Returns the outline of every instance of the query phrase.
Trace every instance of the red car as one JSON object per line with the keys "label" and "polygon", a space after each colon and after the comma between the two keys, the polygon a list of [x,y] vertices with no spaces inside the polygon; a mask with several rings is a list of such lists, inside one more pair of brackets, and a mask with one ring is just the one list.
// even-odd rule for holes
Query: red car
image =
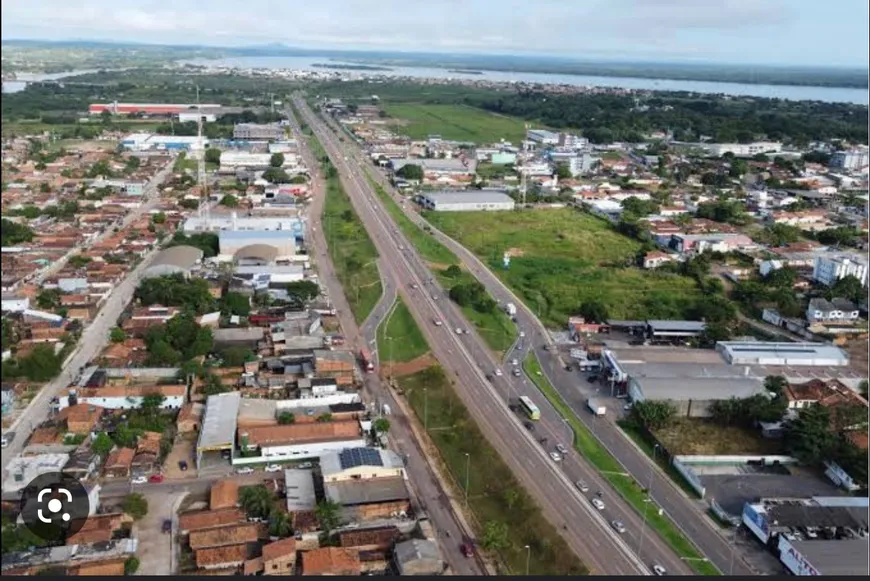
{"label": "red car", "polygon": [[460,550],[463,555],[467,558],[469,558],[473,556],[473,548],[470,544],[466,543],[464,543],[460,545]]}
{"label": "red car", "polygon": [[162,483],[165,477],[161,474],[154,474],[149,478],[149,482],[154,483]]}

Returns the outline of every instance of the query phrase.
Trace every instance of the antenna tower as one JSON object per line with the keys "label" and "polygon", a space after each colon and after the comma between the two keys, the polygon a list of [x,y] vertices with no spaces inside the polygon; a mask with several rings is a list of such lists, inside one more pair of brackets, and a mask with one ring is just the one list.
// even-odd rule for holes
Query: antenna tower
{"label": "antenna tower", "polygon": [[203,117],[200,109],[199,90],[196,86],[197,100],[198,126],[197,152],[198,156],[197,163],[197,184],[200,188],[201,194],[199,209],[199,216],[205,220],[205,230],[210,232],[210,207],[208,195],[208,185],[205,170],[205,148],[203,138]]}

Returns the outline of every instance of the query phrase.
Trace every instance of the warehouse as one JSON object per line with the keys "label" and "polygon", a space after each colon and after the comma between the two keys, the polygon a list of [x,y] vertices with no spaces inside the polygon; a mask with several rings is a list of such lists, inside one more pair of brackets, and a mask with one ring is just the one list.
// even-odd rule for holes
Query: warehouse
{"label": "warehouse", "polygon": [[221,462],[222,455],[226,450],[231,456],[234,449],[236,427],[241,401],[241,396],[239,391],[214,395],[208,397],[201,429],[199,435],[196,450],[196,460],[197,468],[200,469],[205,465]]}
{"label": "warehouse", "polygon": [[514,200],[504,193],[477,191],[473,192],[437,192],[420,194],[417,198],[417,202],[425,209],[436,211],[497,211],[512,210],[516,207]]}
{"label": "warehouse", "polygon": [[304,280],[304,267],[300,265],[250,265],[246,266],[237,266],[235,270],[234,274],[240,278],[261,280],[268,279],[271,284],[285,284]]}
{"label": "warehouse", "polygon": [[[257,259],[261,262],[267,260],[289,260],[297,254],[297,242],[293,232],[289,230],[267,231],[223,230],[218,233],[220,251],[219,260],[232,260],[238,257],[250,263],[252,259]],[[263,246],[273,247],[276,251],[274,255],[257,254],[255,250]]]}
{"label": "warehouse", "polygon": [[[197,136],[181,136],[159,135],[144,133],[135,133],[122,138],[121,145],[125,148],[132,151],[167,150],[172,150],[176,151],[196,149],[200,138]],[[208,146],[209,142],[208,138],[202,137],[203,147]]]}
{"label": "warehouse", "polygon": [[181,274],[187,278],[190,276],[190,272],[195,266],[201,262],[204,252],[200,249],[195,247],[184,245],[167,248],[160,252],[145,271],[142,276],[144,278],[150,278],[176,274]]}
{"label": "warehouse", "polygon": [[144,104],[122,103],[115,102],[104,104],[89,104],[89,115],[98,115],[104,112],[109,112],[113,114],[132,114],[137,113],[153,115],[169,115],[198,110],[206,110],[217,111],[221,109],[221,105],[217,104],[204,104],[200,105],[192,104]]}
{"label": "warehouse", "polygon": [[278,124],[265,124],[241,123],[235,125],[233,131],[233,138],[240,140],[282,140],[285,136],[285,131],[283,127]]}
{"label": "warehouse", "polygon": [[299,240],[303,239],[304,228],[303,221],[298,218],[277,217],[273,218],[263,217],[238,217],[234,211],[229,218],[212,216],[208,219],[197,217],[190,217],[184,222],[183,229],[185,233],[208,231],[223,231],[227,230],[260,232],[269,231],[289,231]]}
{"label": "warehouse", "polygon": [[632,402],[647,401],[669,401],[676,407],[678,416],[687,417],[710,417],[709,409],[713,402],[734,398],[744,398],[763,393],[764,389],[762,381],[756,378],[735,376],[729,377],[686,377],[676,378],[671,374],[667,377],[646,377],[641,374],[634,374],[630,376],[628,392]]}
{"label": "warehouse", "polygon": [[834,367],[848,366],[849,362],[848,357],[844,351],[833,345],[815,342],[788,343],[784,342],[717,342],[716,348],[727,362],[734,365],[758,365]]}

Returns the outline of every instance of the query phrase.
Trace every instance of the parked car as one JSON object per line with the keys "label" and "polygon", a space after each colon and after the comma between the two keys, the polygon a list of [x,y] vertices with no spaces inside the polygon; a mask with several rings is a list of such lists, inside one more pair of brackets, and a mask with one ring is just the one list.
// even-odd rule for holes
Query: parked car
{"label": "parked car", "polygon": [[492,380],[493,382],[493,376],[490,374],[486,374],[486,379],[491,382]]}
{"label": "parked car", "polygon": [[652,567],[653,573],[657,576],[665,576],[667,573],[665,569],[661,566],[655,563]]}
{"label": "parked car", "polygon": [[575,484],[578,489],[579,490],[584,493],[588,492],[589,489],[587,484],[584,481],[580,480],[575,483]]}
{"label": "parked car", "polygon": [[626,527],[621,521],[615,520],[611,523],[612,526],[618,533],[623,534],[626,532]]}
{"label": "parked car", "polygon": [[148,480],[149,482],[154,483],[162,483],[164,480],[164,476],[161,474],[153,474]]}
{"label": "parked car", "polygon": [[165,519],[162,524],[162,532],[165,533],[170,533],[172,528],[172,523],[171,519]]}
{"label": "parked car", "polygon": [[178,465],[181,471],[187,471],[188,469],[188,463],[183,460],[178,462]]}
{"label": "parked car", "polygon": [[467,558],[471,558],[473,555],[473,548],[470,544],[466,543],[462,543],[460,546],[460,550],[463,555]]}
{"label": "parked car", "polygon": [[302,469],[311,469],[314,465],[310,462],[303,462],[297,466],[297,468]]}
{"label": "parked car", "polygon": [[605,509],[605,505],[600,499],[596,498],[592,498],[591,501],[594,507],[600,511]]}
{"label": "parked car", "polygon": [[148,479],[144,476],[138,476],[131,479],[131,484],[144,484],[148,482]]}
{"label": "parked car", "polygon": [[550,454],[549,455],[554,462],[560,462],[562,459],[561,455],[556,452],[550,452]]}
{"label": "parked car", "polygon": [[236,473],[241,475],[250,474],[254,472],[254,469],[250,467],[243,467],[236,470]]}
{"label": "parked car", "polygon": [[567,449],[561,444],[556,444],[556,449],[559,453],[563,455],[567,454]]}
{"label": "parked car", "polygon": [[279,472],[283,469],[280,465],[276,464],[270,464],[265,467],[265,472],[270,473]]}

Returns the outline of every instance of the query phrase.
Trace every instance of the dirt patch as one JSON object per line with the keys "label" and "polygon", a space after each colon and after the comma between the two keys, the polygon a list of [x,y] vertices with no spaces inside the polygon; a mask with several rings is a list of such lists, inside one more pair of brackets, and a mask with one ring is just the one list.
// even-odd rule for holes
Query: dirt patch
{"label": "dirt patch", "polygon": [[[195,456],[196,434],[190,434],[177,439],[171,451],[168,455],[164,463],[164,474],[167,479],[177,480],[182,479],[195,479],[197,476]],[[188,469],[184,471],[180,470],[179,461],[186,461],[188,465]]]}
{"label": "dirt patch", "polygon": [[518,248],[511,248],[505,251],[505,255],[512,257],[520,257],[524,256],[524,252],[522,249]]}
{"label": "dirt patch", "polygon": [[722,426],[706,419],[682,418],[674,421],[672,425],[665,429],[656,431],[655,435],[669,453],[673,455],[737,455],[741,454],[758,455],[768,455],[781,453],[781,442],[761,438],[760,432],[735,426]]}
{"label": "dirt patch", "polygon": [[[438,363],[434,356],[430,354],[425,354],[409,362],[393,364],[392,369],[394,375],[399,377],[413,374],[421,371]],[[388,372],[390,368],[389,364],[382,364],[382,369]]]}

